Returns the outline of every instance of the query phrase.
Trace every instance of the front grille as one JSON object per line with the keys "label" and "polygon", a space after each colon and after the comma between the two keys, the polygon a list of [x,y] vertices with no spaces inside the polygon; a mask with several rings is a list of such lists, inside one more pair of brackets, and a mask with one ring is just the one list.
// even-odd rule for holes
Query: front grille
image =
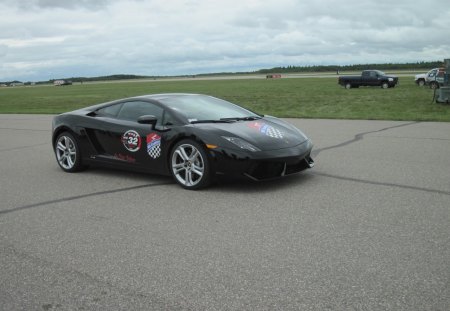
{"label": "front grille", "polygon": [[313,160],[308,156],[303,159],[289,159],[286,161],[278,161],[274,162],[266,161],[261,161],[256,163],[251,166],[245,175],[253,179],[257,180],[261,180],[270,179],[292,174],[297,173],[308,168],[312,167],[314,164]]}
{"label": "front grille", "polygon": [[283,162],[258,162],[248,171],[248,175],[249,175],[255,179],[260,180],[268,179],[277,177],[282,176],[282,174],[285,168],[285,163]]}

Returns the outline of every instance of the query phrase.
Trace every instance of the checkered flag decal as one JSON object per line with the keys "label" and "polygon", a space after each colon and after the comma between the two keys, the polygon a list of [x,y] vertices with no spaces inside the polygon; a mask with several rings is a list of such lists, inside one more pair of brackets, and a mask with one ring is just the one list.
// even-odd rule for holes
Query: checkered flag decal
{"label": "checkered flag decal", "polygon": [[147,152],[150,157],[154,159],[160,157],[161,153],[161,137],[155,133],[152,133],[147,135]]}
{"label": "checkered flag decal", "polygon": [[154,159],[158,158],[161,154],[161,149],[160,144],[157,144],[152,147],[148,149],[148,155]]}
{"label": "checkered flag decal", "polygon": [[265,133],[269,136],[275,138],[279,138],[279,139],[283,138],[283,133],[279,130],[271,126],[269,126]]}
{"label": "checkered flag decal", "polygon": [[279,130],[274,127],[267,125],[263,125],[260,130],[260,131],[270,137],[279,139],[283,138],[283,133]]}
{"label": "checkered flag decal", "polygon": [[284,133],[280,130],[274,127],[264,123],[257,121],[255,122],[249,123],[247,126],[256,130],[263,134],[264,134],[270,137],[278,139],[282,139],[284,137]]}

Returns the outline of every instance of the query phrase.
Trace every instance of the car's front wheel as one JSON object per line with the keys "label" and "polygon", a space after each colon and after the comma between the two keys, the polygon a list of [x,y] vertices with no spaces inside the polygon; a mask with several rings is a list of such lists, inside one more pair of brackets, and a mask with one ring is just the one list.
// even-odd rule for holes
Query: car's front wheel
{"label": "car's front wheel", "polygon": [[170,157],[170,164],[171,172],[176,181],[184,188],[193,190],[206,187],[210,184],[211,178],[211,169],[208,157],[202,145],[190,139],[186,139],[177,143],[172,150]]}
{"label": "car's front wheel", "polygon": [[59,165],[64,171],[69,172],[74,172],[78,171],[82,169],[81,154],[75,137],[71,133],[67,132],[63,132],[57,137],[55,145],[55,153],[57,161]]}
{"label": "car's front wheel", "polygon": [[388,82],[382,82],[381,86],[384,90],[385,89],[389,88],[389,86]]}

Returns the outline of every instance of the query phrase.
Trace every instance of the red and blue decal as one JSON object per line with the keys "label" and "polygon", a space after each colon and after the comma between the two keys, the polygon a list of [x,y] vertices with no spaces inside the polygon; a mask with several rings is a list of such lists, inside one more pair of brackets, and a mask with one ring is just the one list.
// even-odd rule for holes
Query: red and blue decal
{"label": "red and blue decal", "polygon": [[265,123],[257,121],[248,124],[248,127],[257,130],[261,133],[273,138],[279,138],[279,139],[283,138],[283,134],[281,131],[274,127]]}
{"label": "red and blue decal", "polygon": [[155,159],[161,156],[161,137],[155,133],[152,133],[147,135],[146,139],[147,143],[147,152],[151,158]]}

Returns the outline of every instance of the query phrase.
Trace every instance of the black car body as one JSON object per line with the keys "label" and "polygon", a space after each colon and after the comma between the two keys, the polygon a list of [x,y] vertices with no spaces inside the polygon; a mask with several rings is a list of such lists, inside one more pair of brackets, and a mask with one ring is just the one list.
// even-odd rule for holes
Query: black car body
{"label": "black car body", "polygon": [[398,77],[394,76],[387,75],[383,72],[378,70],[364,70],[360,76],[340,76],[338,79],[338,84],[345,87],[346,89],[355,88],[362,86],[378,86],[387,89],[385,88],[395,87],[398,82]]}
{"label": "black car body", "polygon": [[310,156],[312,143],[301,131],[283,120],[268,116],[261,116],[234,104],[210,96],[194,94],[157,94],[123,99],[93,106],[59,115],[54,118],[52,128],[52,141],[57,160],[62,169],[68,172],[74,172],[92,164],[100,164],[146,172],[173,176],[180,185],[188,189],[197,189],[207,186],[218,175],[245,176],[254,180],[270,179],[299,172],[307,168],[312,167],[314,163]]}

